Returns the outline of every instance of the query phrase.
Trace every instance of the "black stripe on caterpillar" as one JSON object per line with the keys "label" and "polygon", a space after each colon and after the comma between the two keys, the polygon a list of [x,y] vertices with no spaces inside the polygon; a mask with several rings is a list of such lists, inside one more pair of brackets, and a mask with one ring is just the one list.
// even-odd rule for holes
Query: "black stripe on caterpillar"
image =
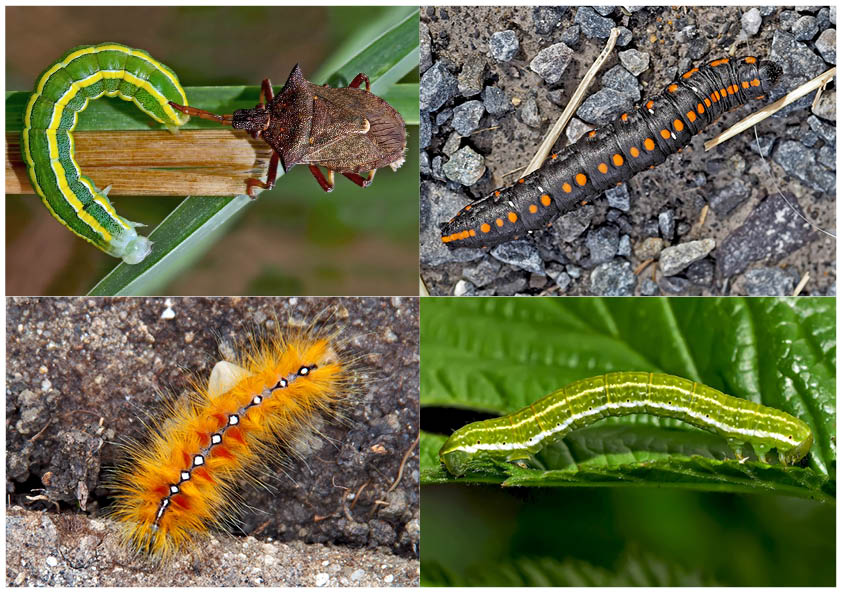
{"label": "black stripe on caterpillar", "polygon": [[745,57],[738,59],[722,58],[683,74],[660,94],[601,128],[592,131],[576,142],[550,157],[541,168],[519,180],[514,184],[464,207],[448,222],[441,224],[442,241],[451,248],[492,246],[516,239],[550,224],[557,216],[572,210],[585,201],[647,169],[663,163],[667,157],[688,144],[692,136],[717,120],[723,113],[769,93],[780,77],[783,69],[775,62]]}

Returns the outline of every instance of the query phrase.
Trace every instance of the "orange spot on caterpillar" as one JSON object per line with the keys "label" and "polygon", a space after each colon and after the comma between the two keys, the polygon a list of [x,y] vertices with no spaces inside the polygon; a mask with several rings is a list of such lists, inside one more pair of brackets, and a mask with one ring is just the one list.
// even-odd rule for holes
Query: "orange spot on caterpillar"
{"label": "orange spot on caterpillar", "polygon": [[547,194],[543,194],[541,197],[541,201],[542,205],[546,207],[550,206],[551,202],[551,197]]}
{"label": "orange spot on caterpillar", "polygon": [[523,179],[525,178],[520,178],[518,181],[518,183],[523,184],[525,180]]}
{"label": "orange spot on caterpillar", "polygon": [[686,116],[691,123],[695,122],[697,118],[696,114],[693,110],[686,112]]}
{"label": "orange spot on caterpillar", "polygon": [[756,78],[749,82],[752,87],[756,87],[760,86],[761,83],[760,83],[759,79]]}
{"label": "orange spot on caterpillar", "polygon": [[728,63],[729,62],[728,58],[722,58],[711,62],[710,66],[715,67],[723,65]]}
{"label": "orange spot on caterpillar", "polygon": [[514,223],[518,220],[517,214],[513,212],[509,212],[507,215],[508,220],[513,223]]}
{"label": "orange spot on caterpillar", "polygon": [[475,237],[476,235],[476,231],[472,229],[470,230],[469,231],[469,236],[471,237]]}
{"label": "orange spot on caterpillar", "polygon": [[620,118],[623,122],[627,122],[628,120],[628,115],[627,113],[623,113]]}
{"label": "orange spot on caterpillar", "polygon": [[668,91],[671,93],[673,93],[677,91],[678,90],[678,86],[677,83],[673,83],[668,86]]}
{"label": "orange spot on caterpillar", "polygon": [[704,103],[707,108],[711,107],[711,102],[710,98],[706,97],[704,99]]}
{"label": "orange spot on caterpillar", "polygon": [[495,197],[499,197],[501,194],[501,192],[499,191],[495,191],[494,194]]}
{"label": "orange spot on caterpillar", "polygon": [[585,174],[583,173],[580,173],[576,174],[575,179],[576,183],[580,186],[585,186],[587,182],[587,178]]}
{"label": "orange spot on caterpillar", "polygon": [[562,188],[563,192],[568,193],[570,193],[572,191],[572,187],[569,183],[565,182],[564,182],[562,186]]}
{"label": "orange spot on caterpillar", "polygon": [[699,68],[692,68],[692,69],[686,72],[682,75],[682,78],[687,79],[691,77],[694,73],[698,72]]}
{"label": "orange spot on caterpillar", "polygon": [[557,153],[553,153],[550,158],[554,160],[557,159],[558,155]]}
{"label": "orange spot on caterpillar", "polygon": [[618,154],[614,154],[612,157],[613,164],[617,167],[621,167],[623,165],[624,161],[622,155]]}
{"label": "orange spot on caterpillar", "polygon": [[668,129],[662,129],[660,132],[661,137],[665,139],[665,140],[670,138],[671,134]]}
{"label": "orange spot on caterpillar", "polygon": [[684,127],[684,122],[679,119],[675,119],[673,123],[673,126],[676,131],[679,132],[683,131]]}
{"label": "orange spot on caterpillar", "polygon": [[472,205],[466,205],[464,208],[465,211],[470,211],[472,207]]}
{"label": "orange spot on caterpillar", "polygon": [[640,153],[638,148],[634,146],[632,146],[629,151],[632,157],[638,157]]}
{"label": "orange spot on caterpillar", "polygon": [[697,111],[699,115],[703,114],[705,111],[705,109],[702,103],[698,103],[697,106]]}
{"label": "orange spot on caterpillar", "polygon": [[750,64],[755,64],[757,60],[755,57],[749,56],[744,58],[744,62]]}
{"label": "orange spot on caterpillar", "polygon": [[648,102],[647,100],[646,107],[647,109],[652,110],[654,106],[654,102],[653,100],[649,100]]}
{"label": "orange spot on caterpillar", "polygon": [[537,205],[533,204],[530,204],[528,208],[529,212],[532,214],[533,214],[537,213],[538,209]]}
{"label": "orange spot on caterpillar", "polygon": [[653,139],[648,137],[644,140],[644,146],[647,151],[653,151],[655,148],[655,144]]}
{"label": "orange spot on caterpillar", "polygon": [[490,225],[487,223],[483,223],[480,227],[481,232],[485,233],[489,233],[491,229]]}
{"label": "orange spot on caterpillar", "polygon": [[750,88],[750,85],[748,81],[743,81],[742,80],[741,85],[743,89],[747,89]]}
{"label": "orange spot on caterpillar", "polygon": [[502,227],[504,224],[503,220],[501,218],[497,218],[495,221],[495,222],[498,227]]}
{"label": "orange spot on caterpillar", "polygon": [[606,174],[607,174],[608,168],[607,164],[603,162],[598,164],[597,168],[601,173]]}
{"label": "orange spot on caterpillar", "polygon": [[592,130],[588,132],[588,137],[591,138],[595,137],[596,135],[596,130]]}

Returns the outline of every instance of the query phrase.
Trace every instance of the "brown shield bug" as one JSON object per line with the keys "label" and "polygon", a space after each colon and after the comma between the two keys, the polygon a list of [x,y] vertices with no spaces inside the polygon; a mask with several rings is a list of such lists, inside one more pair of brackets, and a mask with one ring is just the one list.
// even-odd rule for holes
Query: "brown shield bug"
{"label": "brown shield bug", "polygon": [[[378,168],[389,166],[394,171],[402,165],[406,148],[405,123],[399,113],[384,100],[370,92],[370,81],[364,73],[358,74],[348,87],[342,88],[315,85],[304,78],[300,68],[295,65],[282,90],[274,97],[270,79],[263,79],[258,106],[254,108],[236,110],[233,114],[219,115],[207,111],[170,102],[172,107],[186,114],[248,131],[255,138],[263,138],[273,150],[266,181],[250,178],[246,180],[247,195],[254,197],[259,189],[271,189],[274,185],[280,159],[286,172],[298,163],[306,164],[323,189],[328,193],[334,189],[334,172],[338,172],[363,188],[371,183]],[[318,167],[327,168],[326,178]],[[359,88],[364,81],[365,90]]]}

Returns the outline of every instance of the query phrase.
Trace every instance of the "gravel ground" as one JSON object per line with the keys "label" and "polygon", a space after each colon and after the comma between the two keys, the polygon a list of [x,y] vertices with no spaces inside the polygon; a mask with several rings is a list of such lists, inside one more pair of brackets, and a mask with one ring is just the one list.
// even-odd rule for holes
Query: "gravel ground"
{"label": "gravel ground", "polygon": [[[9,540],[15,530],[21,543],[37,546],[42,557],[50,555],[51,527],[74,522],[85,528],[96,522],[101,534],[113,534],[101,514],[110,494],[102,485],[119,454],[119,441],[143,438],[142,421],[159,409],[167,393],[179,394],[188,389],[192,372],[205,380],[216,360],[229,359],[235,345],[252,328],[270,325],[275,315],[283,323],[300,325],[331,308],[352,356],[358,357],[362,380],[368,380],[357,404],[346,412],[347,424],[324,424],[319,437],[307,443],[307,454],[259,473],[259,485],[244,482],[237,491],[246,504],[231,537],[213,536],[214,546],[245,562],[242,552],[259,552],[268,560],[284,556],[284,547],[304,548],[313,561],[324,562],[331,584],[386,585],[390,573],[394,584],[415,584],[419,537],[418,456],[418,300],[405,298],[323,299],[292,298],[52,299],[19,298],[7,300],[7,501],[40,515],[40,520],[18,511],[18,527],[7,509]],[[111,576],[110,560],[124,560],[101,550],[97,540],[79,541],[78,548],[94,548],[86,554],[73,547],[59,553],[85,558],[84,575],[74,578],[49,571],[32,551],[8,545],[7,576],[10,584],[125,584],[138,584],[139,576]],[[232,574],[220,583],[204,570],[178,579],[178,584],[252,584],[261,577],[265,584],[316,584],[319,579],[301,565],[282,573]],[[354,566],[341,560],[349,552],[380,560],[396,572],[385,572],[373,561]],[[167,574],[156,575],[143,584],[173,584]],[[335,545],[306,548],[294,542]],[[400,481],[391,490],[407,454]],[[71,573],[80,565],[72,563],[65,569]],[[187,552],[176,563],[192,559]],[[261,545],[266,539],[281,543]]]}
{"label": "gravel ground", "polygon": [[[514,181],[604,45],[610,26],[624,27],[618,44],[556,148],[580,137],[607,110],[621,110],[659,92],[682,71],[721,57],[753,55],[781,62],[785,73],[772,94],[772,100],[835,65],[835,8],[713,7],[595,7],[438,7],[421,9],[422,135],[421,250],[422,277],[431,295],[571,294],[576,295],[778,295],[790,293],[806,273],[810,278],[801,294],[835,295],[835,241],[801,221],[777,194],[776,185],[820,227],[835,231],[835,86],[831,84],[819,105],[812,107],[812,93],[756,127],[773,176],[758,154],[754,134],[750,130],[705,153],[703,143],[750,113],[761,101],[727,114],[663,164],[628,181],[615,192],[557,220],[551,228],[489,251],[466,249],[450,251],[439,241],[438,226],[464,205]],[[703,224],[698,224],[705,206],[708,212]],[[649,258],[653,264],[636,271]]]}

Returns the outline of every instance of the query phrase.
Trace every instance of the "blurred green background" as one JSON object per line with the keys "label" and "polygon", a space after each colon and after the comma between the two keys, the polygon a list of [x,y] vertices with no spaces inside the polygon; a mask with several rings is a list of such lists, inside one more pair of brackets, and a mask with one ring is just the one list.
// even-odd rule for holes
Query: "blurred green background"
{"label": "blurred green background", "polygon": [[[333,193],[324,194],[305,166],[295,167],[275,187],[246,208],[212,248],[175,280],[156,290],[159,294],[220,295],[417,295],[418,239],[418,126],[408,126],[407,162],[398,172],[380,171],[371,187],[363,190],[339,175]],[[267,76],[280,86],[295,63],[300,63],[307,78],[342,65],[351,55],[417,8],[406,7],[6,7],[6,90],[30,90],[38,74],[68,49],[76,45],[115,41],[146,50],[175,70],[184,86],[258,84]],[[6,197],[6,278],[8,295],[69,295],[85,293],[118,262],[61,227],[34,195]],[[145,222],[152,229],[179,203],[180,197],[116,197],[117,210],[128,220]],[[399,82],[418,83],[417,68]]]}

